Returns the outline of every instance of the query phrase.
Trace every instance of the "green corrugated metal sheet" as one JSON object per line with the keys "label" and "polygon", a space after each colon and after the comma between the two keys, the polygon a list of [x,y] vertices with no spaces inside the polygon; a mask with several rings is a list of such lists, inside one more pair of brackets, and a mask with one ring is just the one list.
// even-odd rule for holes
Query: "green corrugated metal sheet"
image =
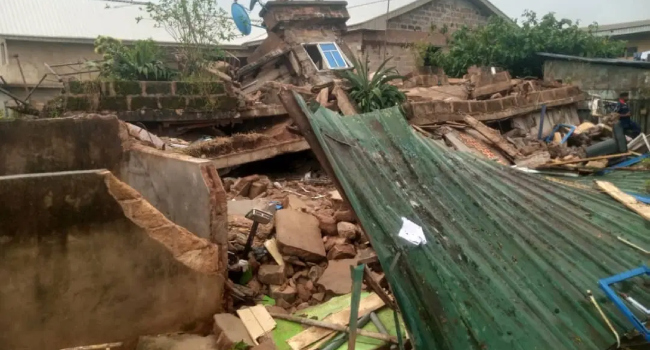
{"label": "green corrugated metal sheet", "polygon": [[[615,339],[586,297],[586,290],[591,289],[602,303],[607,301],[597,287],[597,280],[638,266],[646,262],[643,255],[615,239],[619,235],[644,247],[650,247],[650,224],[605,195],[566,186],[506,168],[497,164],[458,152],[447,151],[413,132],[396,108],[358,116],[342,117],[322,107],[311,114],[303,104],[313,129],[364,228],[369,235],[394,292],[416,349],[606,349]],[[417,247],[397,236],[403,216],[423,227],[428,242]],[[630,326],[608,302],[602,305],[619,331],[630,330]],[[625,284],[627,292],[649,305],[650,295],[636,282]]]}
{"label": "green corrugated metal sheet", "polygon": [[587,176],[577,179],[576,182],[593,187],[594,180],[606,181],[611,182],[624,192],[644,196],[650,195],[648,191],[650,180],[650,172],[616,170],[601,176]]}

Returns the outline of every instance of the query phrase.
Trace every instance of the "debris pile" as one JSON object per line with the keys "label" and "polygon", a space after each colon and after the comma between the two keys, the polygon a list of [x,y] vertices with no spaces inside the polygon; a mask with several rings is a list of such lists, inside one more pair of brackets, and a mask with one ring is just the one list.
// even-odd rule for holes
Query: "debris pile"
{"label": "debris pile", "polygon": [[[579,102],[586,98],[576,87],[528,79],[512,79],[507,72],[497,72],[471,68],[464,79],[454,80],[446,78],[443,73],[437,72],[436,79],[410,78],[404,82],[405,91],[411,102],[405,105],[411,124],[424,134],[438,140],[444,140],[447,145],[460,151],[468,152],[508,165],[513,165],[524,171],[551,169],[581,173],[593,173],[634,156],[639,158],[624,166],[630,168],[641,161],[640,154],[647,151],[646,136],[640,135],[633,139],[626,135],[618,123],[618,116],[614,113],[581,118],[578,113]],[[425,85],[413,87],[413,81],[420,82]],[[438,82],[438,86],[429,86],[432,81]]]}
{"label": "debris pile", "polygon": [[[357,224],[351,209],[345,206],[341,197],[329,180],[322,178],[305,178],[298,180],[272,181],[267,176],[253,175],[237,179],[225,178],[224,185],[229,194],[229,249],[232,256],[237,256],[232,270],[239,271],[242,264],[253,271],[241,281],[256,295],[267,295],[274,299],[277,305],[291,312],[327,301],[333,296],[351,293],[350,266],[355,266],[360,259],[371,258],[375,255],[367,239]],[[258,208],[268,208],[273,217],[268,224],[255,225],[249,213]],[[240,263],[248,240],[254,226],[255,230],[250,249],[253,253],[246,263]],[[372,271],[380,283],[384,283],[380,266],[375,264]]]}

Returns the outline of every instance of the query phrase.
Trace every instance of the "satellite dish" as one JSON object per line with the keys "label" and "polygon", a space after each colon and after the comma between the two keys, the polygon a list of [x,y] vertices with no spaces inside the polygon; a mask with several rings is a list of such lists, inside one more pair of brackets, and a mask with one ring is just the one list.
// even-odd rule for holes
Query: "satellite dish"
{"label": "satellite dish", "polygon": [[231,6],[231,12],[233,20],[238,30],[244,35],[249,35],[251,32],[252,24],[248,13],[246,9],[241,5],[237,3],[233,3]]}

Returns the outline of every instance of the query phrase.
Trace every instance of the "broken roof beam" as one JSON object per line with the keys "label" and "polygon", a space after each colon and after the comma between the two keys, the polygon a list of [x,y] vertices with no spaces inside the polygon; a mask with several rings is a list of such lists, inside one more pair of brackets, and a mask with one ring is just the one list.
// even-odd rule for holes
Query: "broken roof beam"
{"label": "broken roof beam", "polygon": [[418,125],[437,123],[449,121],[462,121],[467,114],[481,121],[488,121],[499,120],[529,113],[540,110],[544,104],[549,108],[561,106],[583,101],[586,97],[576,86],[567,86],[560,88],[533,92],[523,96],[512,96],[491,100],[476,101],[472,100],[460,101],[431,101],[407,102],[403,106],[411,123]]}
{"label": "broken roof beam", "polygon": [[268,63],[282,56],[291,50],[287,45],[282,47],[274,50],[268,53],[263,56],[258,60],[247,65],[243,67],[237,71],[237,78],[241,78],[241,77],[250,73]]}

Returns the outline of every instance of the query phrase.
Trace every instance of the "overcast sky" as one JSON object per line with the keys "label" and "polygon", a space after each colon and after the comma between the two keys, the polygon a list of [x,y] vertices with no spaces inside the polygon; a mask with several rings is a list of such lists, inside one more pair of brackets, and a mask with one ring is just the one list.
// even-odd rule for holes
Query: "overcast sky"
{"label": "overcast sky", "polygon": [[549,12],[555,12],[559,18],[567,18],[573,20],[579,19],[583,25],[588,25],[595,21],[601,24],[607,24],[650,19],[650,0],[534,0],[491,0],[492,3],[509,16],[519,18],[525,9],[531,10],[538,14],[545,14]]}

